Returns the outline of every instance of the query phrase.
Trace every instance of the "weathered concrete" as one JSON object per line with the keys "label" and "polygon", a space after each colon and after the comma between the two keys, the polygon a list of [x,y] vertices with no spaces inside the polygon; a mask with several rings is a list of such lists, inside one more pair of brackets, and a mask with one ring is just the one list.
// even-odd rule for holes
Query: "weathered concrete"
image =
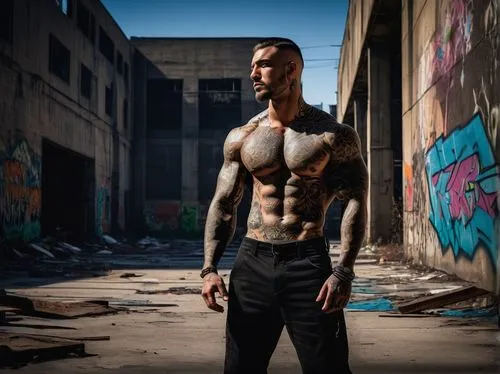
{"label": "weathered concrete", "polygon": [[[116,71],[116,53],[120,50],[124,62],[130,66],[130,47],[124,34],[99,2],[85,0],[81,1],[95,17],[94,31],[96,40],[93,45],[77,26],[76,8],[70,17],[57,8],[54,1],[21,0],[13,1],[11,41],[0,38],[0,166],[2,170],[0,182],[0,219],[1,235],[8,238],[19,237],[28,240],[40,235],[41,227],[43,190],[42,185],[43,144],[45,139],[91,160],[93,171],[86,177],[91,186],[86,196],[75,196],[75,206],[83,199],[89,206],[86,214],[89,218],[87,230],[98,234],[110,228],[112,219],[123,228],[125,221],[125,191],[129,189],[129,154],[131,146],[130,119],[126,129],[123,113],[124,101],[130,97],[130,86],[126,85],[124,77]],[[49,35],[53,35],[70,53],[68,83],[49,70]],[[99,27],[105,30],[114,43],[115,65],[111,64],[99,50]],[[81,94],[81,64],[85,65],[92,74],[89,100]],[[114,108],[112,117],[105,113],[105,86],[113,85]],[[59,185],[65,183],[64,176],[60,175]],[[111,215],[111,202],[117,207]],[[113,183],[113,173],[119,177]],[[47,211],[54,207],[44,206]]]}
{"label": "weathered concrete", "polygon": [[393,191],[393,161],[391,145],[390,86],[390,63],[387,48],[383,45],[372,44],[368,50],[368,93],[366,142],[367,146],[367,159],[369,179],[367,242],[376,242],[380,237],[384,242],[390,239],[392,228],[392,215]]}
{"label": "weathered concrete", "polygon": [[498,23],[500,19],[500,4],[497,0],[479,1],[457,1],[450,2],[429,2],[405,1],[403,7],[402,56],[403,78],[404,198],[405,254],[416,263],[421,263],[454,273],[489,290],[500,292],[499,259],[500,224],[498,206],[500,199],[500,180],[498,168],[500,138],[498,133],[500,100],[498,88],[500,84],[500,61],[498,37]]}
{"label": "weathered concrete", "polygon": [[[147,134],[144,138],[138,139],[140,149],[154,149],[159,156],[168,152],[166,158],[178,159],[182,166],[177,174],[171,169],[164,171],[166,177],[160,177],[179,187],[180,194],[165,194],[160,198],[147,197],[140,189],[136,191],[136,216],[145,216],[147,228],[153,232],[166,234],[181,231],[188,234],[198,234],[202,231],[207,210],[214,191],[218,172],[223,162],[222,151],[224,139],[231,128],[242,125],[263,109],[263,105],[258,103],[255,99],[249,72],[253,46],[260,40],[256,38],[152,38],[132,37],[131,42],[143,58],[137,58],[136,68],[145,79],[139,83],[143,90],[148,78],[178,79],[183,81],[182,127],[178,129],[154,129],[154,132],[140,130],[148,127],[144,107],[146,103],[143,96],[137,96],[136,108],[142,114],[136,117],[137,132]],[[221,79],[223,78],[237,79],[241,81],[241,119],[238,123],[217,125],[220,120],[214,115],[212,128],[200,128],[199,79]],[[138,172],[138,178],[144,178],[136,184],[144,185],[148,176]],[[221,104],[227,92],[214,90],[213,94],[220,95]],[[154,162],[145,160],[145,155],[140,153],[135,156],[141,159],[141,164]],[[250,207],[245,207],[247,213]]]}
{"label": "weathered concrete", "polygon": [[[386,43],[392,47],[390,72],[379,78],[380,89],[386,90],[390,84],[390,104],[386,102],[385,94],[380,98],[391,107],[391,116],[384,123],[392,122],[393,135],[400,136],[399,126],[400,116],[402,120],[402,165],[394,165],[393,186],[397,200],[402,194],[405,250],[407,258],[417,264],[422,264],[444,270],[476,283],[483,288],[500,294],[500,221],[499,217],[500,187],[500,174],[498,166],[500,137],[498,133],[500,106],[499,88],[500,64],[498,26],[500,22],[500,4],[498,0],[458,0],[443,2],[409,0],[403,1],[384,0],[362,7],[363,1],[351,1],[346,27],[339,71],[339,119],[355,120],[360,115],[357,98],[370,90],[365,83],[370,72],[370,50],[382,53],[377,43]],[[376,175],[383,180],[389,179],[389,170],[381,167]],[[387,166],[391,157],[388,150],[378,158]],[[393,141],[394,159],[399,160],[400,146]],[[361,7],[370,13],[359,19],[355,10]],[[361,36],[353,37],[352,27],[357,24]],[[369,201],[380,201],[379,189]],[[370,20],[366,31],[361,25],[367,16]],[[370,217],[370,222],[380,222],[376,217]],[[401,82],[397,76],[401,67]],[[395,48],[400,40],[401,48]],[[382,149],[390,144],[384,142]],[[370,232],[375,227],[370,223]]]}
{"label": "weathered concrete", "polygon": [[339,67],[339,75],[343,78],[338,80],[337,115],[337,120],[343,123],[350,101],[354,99],[351,95],[356,81],[359,67],[362,63],[366,37],[370,21],[374,15],[372,11],[375,1],[373,0],[358,0],[354,1],[350,1],[342,44]]}
{"label": "weathered concrete", "polygon": [[354,127],[360,139],[361,143],[361,150],[363,158],[367,163],[367,154],[368,150],[367,145],[367,97],[357,97],[354,101]]}

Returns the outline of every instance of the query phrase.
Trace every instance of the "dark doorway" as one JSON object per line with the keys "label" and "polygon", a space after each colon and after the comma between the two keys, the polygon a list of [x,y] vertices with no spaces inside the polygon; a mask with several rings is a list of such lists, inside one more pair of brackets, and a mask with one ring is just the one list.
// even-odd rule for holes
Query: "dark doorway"
{"label": "dark doorway", "polygon": [[95,173],[94,160],[63,147],[44,138],[42,144],[42,235],[49,235],[70,240],[78,240],[95,231],[94,215]]}

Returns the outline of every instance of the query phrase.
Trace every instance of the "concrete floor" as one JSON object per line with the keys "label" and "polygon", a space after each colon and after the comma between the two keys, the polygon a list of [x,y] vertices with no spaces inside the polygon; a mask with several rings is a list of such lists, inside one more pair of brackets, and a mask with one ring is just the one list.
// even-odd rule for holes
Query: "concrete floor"
{"label": "concrete floor", "polygon": [[[139,272],[145,275],[139,278],[119,278],[124,271],[116,271],[105,277],[61,281],[33,287],[20,286],[23,282],[12,280],[7,289],[19,294],[60,300],[93,299],[104,299],[112,302],[146,300],[156,303],[171,303],[177,305],[166,307],[130,307],[128,312],[108,316],[59,321],[50,320],[50,325],[73,326],[79,330],[39,330],[16,328],[10,331],[67,336],[111,335],[111,341],[86,342],[86,352],[97,356],[57,360],[31,364],[15,370],[18,374],[66,373],[222,373],[224,346],[224,329],[225,315],[207,310],[199,294],[144,295],[135,293],[138,289],[145,290],[166,289],[170,287],[199,288],[201,284],[197,270],[127,270],[126,272]],[[379,317],[387,313],[347,311],[346,315],[349,333],[352,369],[354,374],[371,373],[500,373],[500,332],[493,320],[437,317]],[[285,330],[269,366],[269,373],[301,373],[295,352]],[[358,277],[374,279],[388,276],[386,268],[374,265],[357,266]],[[391,269],[391,278],[407,277],[408,270]],[[24,322],[33,322],[37,318],[26,318]],[[12,368],[0,372],[14,372]],[[451,286],[443,283],[440,287]],[[224,271],[227,280],[228,271]]]}

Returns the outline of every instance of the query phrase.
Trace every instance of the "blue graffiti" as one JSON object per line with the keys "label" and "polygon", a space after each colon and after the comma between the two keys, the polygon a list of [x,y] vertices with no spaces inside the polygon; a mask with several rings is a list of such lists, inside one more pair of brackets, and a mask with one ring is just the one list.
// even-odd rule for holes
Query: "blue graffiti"
{"label": "blue graffiti", "polygon": [[431,206],[431,210],[429,218],[437,234],[444,253],[451,247],[456,258],[462,254],[472,261],[478,247],[482,246],[486,249],[495,270],[496,268],[497,250],[497,239],[495,233],[495,222],[498,218],[497,198],[500,185],[500,175],[493,151],[488,139],[481,116],[476,113],[466,125],[454,131],[446,137],[440,136],[426,154],[426,172]]}
{"label": "blue graffiti", "polygon": [[98,189],[96,207],[96,231],[98,236],[101,236],[106,233],[109,229],[111,219],[110,214],[110,198],[109,193],[107,188],[103,187]]}

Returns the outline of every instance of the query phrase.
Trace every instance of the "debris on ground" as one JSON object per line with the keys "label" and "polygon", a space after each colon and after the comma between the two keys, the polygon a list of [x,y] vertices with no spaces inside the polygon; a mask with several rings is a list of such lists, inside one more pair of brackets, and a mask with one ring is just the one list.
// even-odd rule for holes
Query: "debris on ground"
{"label": "debris on ground", "polygon": [[66,338],[56,337],[50,337],[37,335],[16,333],[0,332],[0,367],[19,367],[33,361],[43,361],[53,359],[73,357],[83,357],[88,355],[85,351],[85,344],[80,341],[71,340]]}
{"label": "debris on ground", "polygon": [[176,287],[172,287],[165,290],[137,290],[136,293],[139,294],[153,295],[166,294],[182,295],[189,294],[201,294],[201,288]]}
{"label": "debris on ground", "polygon": [[131,278],[140,277],[144,276],[144,274],[132,273],[125,273],[121,275],[120,278]]}
{"label": "debris on ground", "polygon": [[169,307],[175,307],[179,306],[178,304],[168,303],[152,303],[151,301],[147,300],[122,300],[120,301],[112,302],[112,305],[118,306],[135,307],[148,307],[152,308]]}
{"label": "debris on ground", "polygon": [[[99,237],[88,241],[72,242],[65,240],[48,237],[28,243],[23,242],[9,243],[1,243],[0,250],[0,268],[3,272],[10,271],[27,271],[30,276],[40,278],[58,277],[63,276],[67,278],[92,277],[108,275],[111,267],[119,266],[123,268],[130,266],[147,258],[150,262],[158,262],[157,267],[164,268],[170,254],[170,243],[149,237],[141,239],[134,243],[128,243],[126,239],[118,240],[107,233]],[[151,258],[150,253],[160,254],[162,258]],[[140,255],[144,258],[136,258]]]}
{"label": "debris on ground", "polygon": [[457,289],[441,292],[434,295],[418,298],[409,302],[399,304],[396,306],[401,313],[416,313],[428,309],[439,308],[446,305],[449,305],[466,300],[483,296],[488,294],[488,291],[472,286],[466,286]]}
{"label": "debris on ground", "polygon": [[80,302],[69,302],[51,301],[24,297],[6,294],[0,295],[0,305],[19,309],[22,315],[57,319],[69,319],[90,316],[95,316],[116,313],[116,309],[110,307],[108,301],[95,300]]}

